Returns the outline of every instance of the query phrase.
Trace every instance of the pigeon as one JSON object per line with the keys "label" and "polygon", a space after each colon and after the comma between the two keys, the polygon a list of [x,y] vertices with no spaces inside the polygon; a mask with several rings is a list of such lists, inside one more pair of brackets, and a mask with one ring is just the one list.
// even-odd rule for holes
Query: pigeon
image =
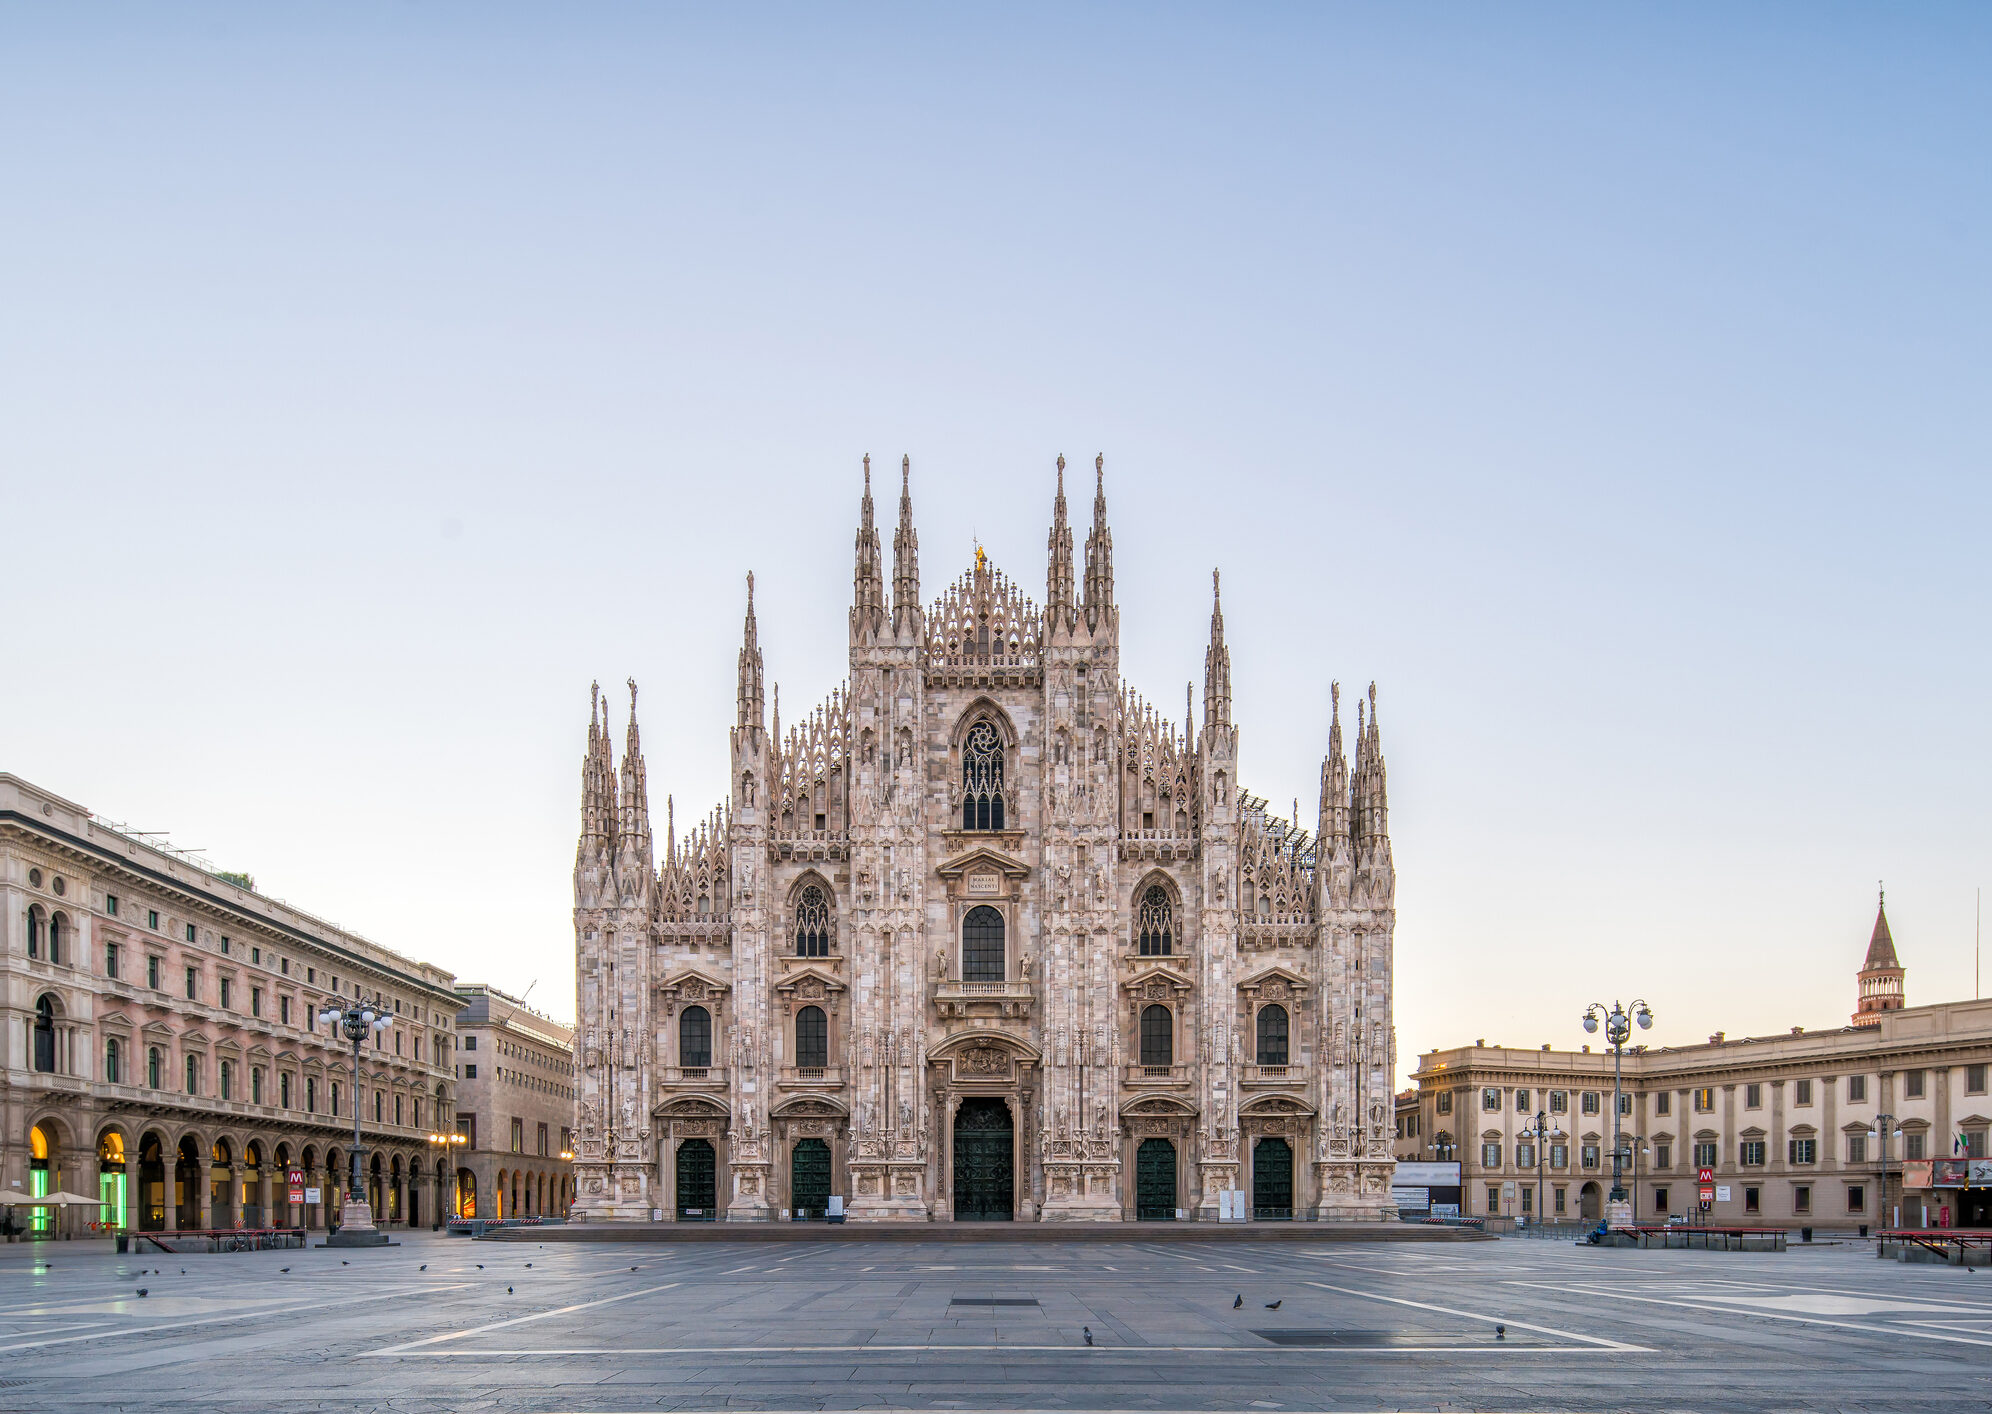
{"label": "pigeon", "polygon": [[476,1264],[477,1270],[483,1270],[485,1265],[480,1263]]}
{"label": "pigeon", "polygon": [[507,1290],[507,1294],[513,1294],[514,1290],[512,1286],[508,1285]]}
{"label": "pigeon", "polygon": [[427,1268],[427,1264],[422,1264],[419,1269],[421,1271],[426,1272]]}
{"label": "pigeon", "polygon": [[529,1262],[524,1265],[528,1268],[531,1268],[533,1265],[533,1263]]}
{"label": "pigeon", "polygon": [[1094,1339],[1089,1327],[1082,1327],[1082,1333],[1085,1344],[1089,1347],[1094,1346]]}
{"label": "pigeon", "polygon": [[1265,1304],[1265,1309],[1272,1310],[1278,1310],[1283,1302],[1283,1298]]}
{"label": "pigeon", "polygon": [[138,1288],[136,1294],[142,1298],[148,1295],[148,1288]]}
{"label": "pigeon", "polygon": [[186,1269],[182,1268],[180,1274],[184,1275],[187,1274]]}
{"label": "pigeon", "polygon": [[630,1269],[630,1271],[634,1272],[638,1270],[638,1267],[632,1266]]}
{"label": "pigeon", "polygon": [[349,1266],[350,1264],[349,1260],[342,1259],[341,1266]]}
{"label": "pigeon", "polygon": [[291,1270],[289,1266],[282,1268],[279,1271],[283,1274],[288,1274]]}
{"label": "pigeon", "polygon": [[1505,1340],[1505,1325],[1497,1324],[1496,1329],[1496,1336],[1497,1340]]}
{"label": "pigeon", "polygon": [[1235,1295],[1233,1310],[1242,1309],[1243,1302],[1242,1297],[1242,1293]]}

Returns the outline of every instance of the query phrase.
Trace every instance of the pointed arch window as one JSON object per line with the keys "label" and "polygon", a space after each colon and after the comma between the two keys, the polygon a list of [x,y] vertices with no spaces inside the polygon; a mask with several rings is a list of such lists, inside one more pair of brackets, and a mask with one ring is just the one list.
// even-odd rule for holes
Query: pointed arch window
{"label": "pointed arch window", "polygon": [[679,1063],[682,1068],[705,1068],[711,1066],[711,1015],[703,1006],[690,1006],[681,1013],[679,1028]]}
{"label": "pointed arch window", "polygon": [[823,1009],[812,1005],[803,1007],[797,1014],[796,1027],[796,1063],[799,1068],[826,1068],[828,1061],[828,1039],[827,1018]]}
{"label": "pointed arch window", "polygon": [[795,955],[803,957],[828,957],[831,950],[832,926],[828,897],[824,889],[812,883],[804,888],[798,898],[795,915]]}
{"label": "pointed arch window", "polygon": [[1257,1064],[1283,1066],[1289,1064],[1289,1016],[1284,1006],[1273,1004],[1261,1008],[1257,1016]]}
{"label": "pointed arch window", "polygon": [[1172,904],[1167,890],[1159,884],[1150,886],[1145,892],[1138,913],[1138,951],[1141,956],[1168,956],[1172,954],[1174,929]]}
{"label": "pointed arch window", "polygon": [[1159,1004],[1151,1004],[1142,1010],[1140,1026],[1140,1064],[1145,1067],[1167,1067],[1173,1065],[1173,1017],[1169,1008]]}
{"label": "pointed arch window", "polygon": [[1001,831],[1004,827],[1003,774],[1004,765],[1002,742],[993,725],[981,720],[970,729],[962,749],[963,773],[963,829],[971,831]]}

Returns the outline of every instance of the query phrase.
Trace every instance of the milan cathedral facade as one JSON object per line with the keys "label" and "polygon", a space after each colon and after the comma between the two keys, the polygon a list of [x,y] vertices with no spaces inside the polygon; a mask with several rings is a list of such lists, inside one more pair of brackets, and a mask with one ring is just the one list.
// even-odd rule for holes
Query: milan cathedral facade
{"label": "milan cathedral facade", "polygon": [[905,464],[888,580],[866,465],[849,621],[849,679],[786,731],[766,688],[749,575],[728,800],[683,836],[670,819],[658,861],[632,686],[626,745],[618,767],[600,692],[589,725],[575,882],[577,975],[577,1215],[587,1220],[766,1220],[843,1211],[853,1220],[1388,1219],[1391,1200],[1393,873],[1374,689],[1357,708],[1353,768],[1344,757],[1338,691],[1328,714],[1315,832],[1275,816],[1243,787],[1221,603],[1214,592],[1200,725],[1171,725],[1124,683],[1103,474],[1078,574],[1060,461],[1042,610],[982,555],[932,603],[924,602]]}

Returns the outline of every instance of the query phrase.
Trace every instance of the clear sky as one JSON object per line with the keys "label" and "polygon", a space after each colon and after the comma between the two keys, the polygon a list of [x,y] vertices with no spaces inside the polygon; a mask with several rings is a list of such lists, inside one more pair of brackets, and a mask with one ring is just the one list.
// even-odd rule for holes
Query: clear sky
{"label": "clear sky", "polygon": [[589,680],[640,679],[652,796],[693,817],[721,798],[745,571],[756,569],[766,662],[792,718],[841,679],[860,456],[911,457],[928,595],[968,564],[975,537],[1041,600],[1054,456],[1106,456],[1128,679],[1174,716],[1203,659],[1211,568],[1222,566],[1246,786],[1311,818],[1331,682],[1378,683],[1399,877],[1399,1053],[1465,1042],[1577,1045],[1586,1002],[1643,994],[1662,1044],[1844,1022],[1882,877],[1914,1004],[1971,994],[1974,887],[1991,881],[1987,555],[1992,396],[1992,11],[1983,6],[615,7],[394,6],[16,6],[0,12],[0,513],[6,585],[0,764],[384,942],[572,1014],[571,879]]}

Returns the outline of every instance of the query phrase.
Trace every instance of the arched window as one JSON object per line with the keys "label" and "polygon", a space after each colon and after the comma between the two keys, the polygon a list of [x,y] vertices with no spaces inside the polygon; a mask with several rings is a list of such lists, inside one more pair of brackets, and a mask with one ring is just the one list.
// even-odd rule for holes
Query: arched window
{"label": "arched window", "polygon": [[1168,891],[1159,884],[1150,886],[1145,892],[1138,913],[1138,949],[1141,956],[1169,956],[1173,950],[1173,910]]}
{"label": "arched window", "polygon": [[1242,890],[1242,910],[1248,921],[1255,912],[1255,890],[1253,881],[1248,877],[1243,881]]}
{"label": "arched window", "polygon": [[798,899],[795,912],[795,955],[805,957],[829,957],[832,928],[828,898],[822,887],[812,884],[803,889]]}
{"label": "arched window", "polygon": [[962,982],[1001,982],[1005,979],[1004,922],[1000,911],[984,904],[970,910],[964,920],[962,935]]}
{"label": "arched window", "polygon": [[702,1068],[711,1066],[711,1014],[702,1006],[690,1006],[681,1013],[679,1028],[679,1063],[681,1067]]}
{"label": "arched window", "polygon": [[48,930],[48,960],[53,964],[61,964],[68,930],[66,916],[58,912],[50,916]]}
{"label": "arched window", "polygon": [[122,1067],[122,1044],[118,1038],[108,1038],[105,1043],[104,1064],[104,1080],[108,1083],[117,1084],[123,1082]]}
{"label": "arched window", "polygon": [[1003,830],[1004,826],[1003,781],[1003,751],[1000,737],[991,723],[981,720],[970,729],[963,746],[963,829],[973,831]]}
{"label": "arched window", "polygon": [[43,924],[43,914],[39,906],[30,906],[27,912],[27,954],[30,959],[39,959],[41,955]]}
{"label": "arched window", "polygon": [[828,1062],[828,1035],[826,1014],[820,1007],[804,1006],[796,1015],[796,1065],[805,1068],[825,1068]]}
{"label": "arched window", "polygon": [[1173,1064],[1173,1016],[1168,1008],[1158,1004],[1151,1004],[1142,1010],[1140,1027],[1140,1065],[1166,1067]]}
{"label": "arched window", "polygon": [[36,1003],[33,1031],[33,1069],[38,1072],[52,1073],[56,1070],[55,1055],[54,1004],[51,996],[44,994]]}
{"label": "arched window", "polygon": [[1270,920],[1273,913],[1273,899],[1271,895],[1266,893],[1260,893],[1258,900],[1258,914],[1262,920]]}
{"label": "arched window", "polygon": [[1289,1018],[1285,1007],[1277,1005],[1268,1005],[1260,1009],[1257,1016],[1257,1064],[1287,1066],[1289,1051]]}

